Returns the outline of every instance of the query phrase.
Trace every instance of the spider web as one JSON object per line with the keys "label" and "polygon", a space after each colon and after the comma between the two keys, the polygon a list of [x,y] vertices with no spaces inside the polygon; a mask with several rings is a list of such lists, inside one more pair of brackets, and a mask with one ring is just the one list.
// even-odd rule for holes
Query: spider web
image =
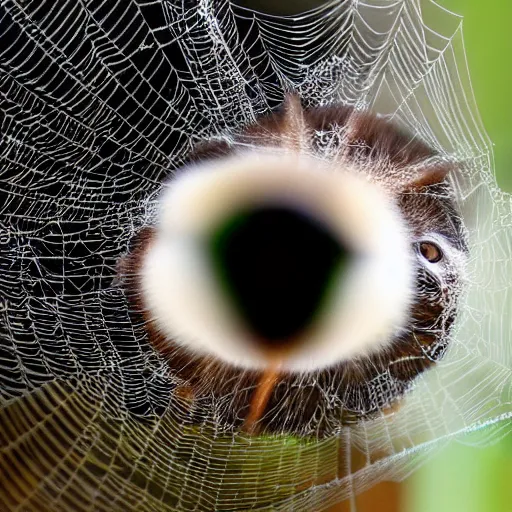
{"label": "spider web", "polygon": [[[226,1],[22,0],[0,3],[0,162],[0,502],[2,510],[269,510],[321,510],[384,479],[403,479],[447,440],[483,430],[487,442],[510,432],[511,402],[512,198],[496,188],[491,146],[478,117],[465,60],[460,18],[425,0],[339,0],[302,15],[281,18],[254,12]],[[145,339],[144,327],[132,319],[123,290],[116,283],[116,263],[140,228],[150,221],[162,180],[182,164],[194,142],[247,124],[281,104],[286,90],[297,90],[306,103],[316,105],[339,101],[388,115],[447,156],[464,164],[455,184],[472,246],[464,302],[447,356],[435,369],[420,377],[400,410],[340,431],[339,435],[319,440],[281,435],[250,437],[221,423],[222,401],[191,401],[177,392],[179,381]]]}

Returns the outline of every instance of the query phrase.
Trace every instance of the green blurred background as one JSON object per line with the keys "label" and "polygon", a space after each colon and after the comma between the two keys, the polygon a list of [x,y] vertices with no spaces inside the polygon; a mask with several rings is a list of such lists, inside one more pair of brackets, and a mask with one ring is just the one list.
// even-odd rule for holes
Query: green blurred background
{"label": "green blurred background", "polygon": [[[494,145],[496,173],[499,185],[507,191],[512,191],[512,127],[511,123],[512,109],[512,0],[437,0],[444,7],[464,16],[463,31],[468,62],[475,94],[484,125]],[[508,437],[499,443],[483,449],[455,444],[442,451],[404,484],[403,512],[512,512],[512,437]]]}

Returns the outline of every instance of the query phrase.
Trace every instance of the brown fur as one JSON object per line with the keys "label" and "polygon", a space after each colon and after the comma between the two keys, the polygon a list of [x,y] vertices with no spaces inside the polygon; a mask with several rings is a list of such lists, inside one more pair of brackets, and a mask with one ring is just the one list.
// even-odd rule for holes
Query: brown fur
{"label": "brown fur", "polygon": [[[190,160],[202,160],[227,155],[247,146],[278,146],[322,155],[321,132],[339,132],[339,147],[334,150],[334,158],[345,162],[364,163],[364,168],[371,178],[384,184],[394,196],[414,235],[419,237],[428,230],[443,233],[457,248],[465,250],[463,228],[450,197],[451,191],[445,179],[453,164],[444,162],[422,142],[399,130],[386,120],[342,106],[325,107],[301,110],[298,98],[289,99],[282,112],[265,117],[236,136],[233,143],[216,140],[199,144]],[[359,421],[394,407],[415,378],[443,355],[455,316],[458,293],[458,275],[448,275],[443,287],[434,275],[422,268],[418,268],[416,297],[407,331],[389,347],[377,353],[351,361],[338,363],[334,367],[304,375],[281,374],[259,425],[267,431],[298,433],[304,435],[326,435],[334,432],[343,425]],[[133,244],[133,250],[124,260],[120,270],[135,314],[142,316],[146,323],[149,342],[166,358],[173,373],[181,379],[189,397],[212,397],[224,400],[222,419],[227,425],[241,426],[248,412],[252,395],[261,376],[261,372],[236,369],[211,357],[199,357],[176,345],[156,330],[140,298],[138,270],[155,233],[153,228],[146,228],[139,233]]]}

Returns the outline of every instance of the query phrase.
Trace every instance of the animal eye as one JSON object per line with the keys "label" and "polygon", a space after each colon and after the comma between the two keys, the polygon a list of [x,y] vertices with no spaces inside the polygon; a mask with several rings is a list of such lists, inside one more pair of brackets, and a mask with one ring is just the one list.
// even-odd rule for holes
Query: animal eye
{"label": "animal eye", "polygon": [[439,246],[431,242],[421,242],[419,245],[419,252],[425,259],[431,263],[435,263],[439,262],[442,258],[443,254]]}

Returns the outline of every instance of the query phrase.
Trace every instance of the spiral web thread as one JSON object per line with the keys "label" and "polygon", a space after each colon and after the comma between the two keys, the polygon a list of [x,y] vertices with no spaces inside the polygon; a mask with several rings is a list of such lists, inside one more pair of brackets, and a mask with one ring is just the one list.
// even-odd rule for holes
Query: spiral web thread
{"label": "spiral web thread", "polygon": [[[0,156],[0,510],[268,510],[321,510],[384,479],[404,479],[430,452],[452,438],[482,441],[467,434],[483,430],[486,443],[510,432],[511,401],[512,221],[511,198],[498,190],[492,172],[492,151],[477,114],[465,60],[460,18],[425,0],[340,0],[298,17],[280,18],[256,13],[222,0],[190,2],[115,0],[1,1],[0,74],[1,127]],[[401,409],[325,439],[267,436],[252,438],[229,428],[218,419],[227,403],[208,400],[191,403],[177,391],[180,383],[146,341],[143,326],[133,322],[123,291],[116,283],[116,262],[137,230],[148,222],[161,181],[180,165],[195,141],[247,124],[281,103],[284,90],[295,90],[311,105],[340,101],[388,115],[464,166],[456,184],[471,243],[467,293],[449,352],[436,369],[420,377]],[[191,408],[199,422],[189,422]]]}

